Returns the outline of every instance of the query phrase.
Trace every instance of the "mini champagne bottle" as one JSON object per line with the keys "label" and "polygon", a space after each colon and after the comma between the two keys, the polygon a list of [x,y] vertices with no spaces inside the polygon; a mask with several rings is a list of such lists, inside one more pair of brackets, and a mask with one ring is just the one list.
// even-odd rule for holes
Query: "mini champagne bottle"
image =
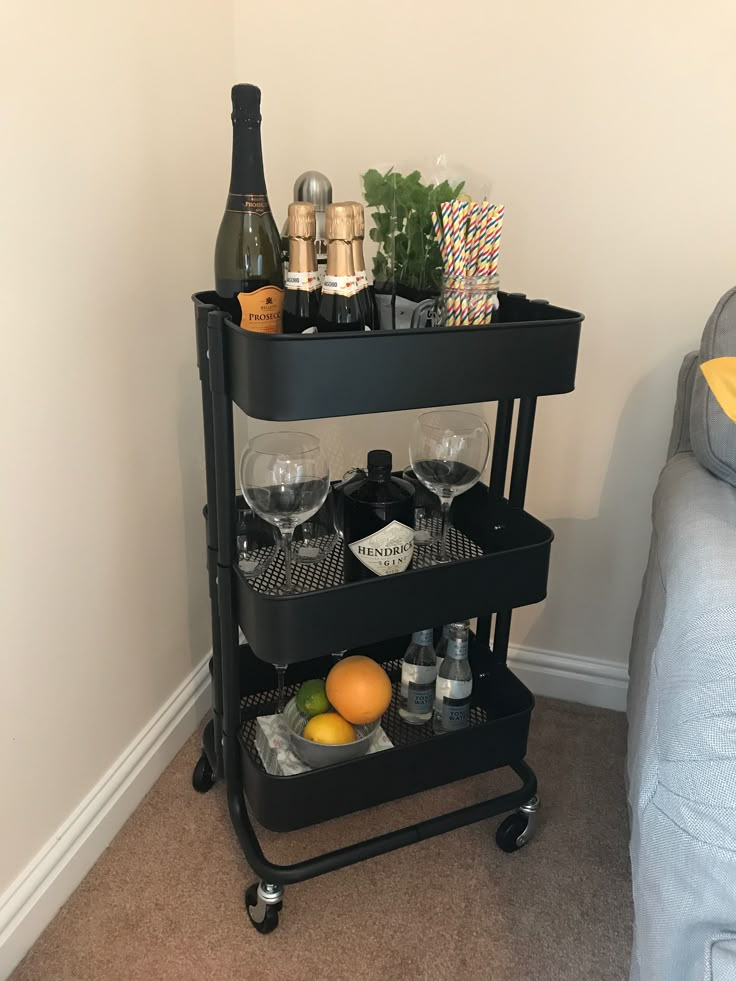
{"label": "mini champagne bottle", "polygon": [[283,320],[283,333],[302,333],[310,328],[316,329],[319,307],[319,281],[314,239],[316,227],[314,204],[306,202],[293,202],[288,209],[289,261],[289,270],[286,275]]}
{"label": "mini champagne bottle", "polygon": [[352,251],[352,242],[354,235],[353,211],[351,204],[329,204],[326,213],[326,233],[328,240],[327,267],[322,289],[318,321],[318,332],[358,331],[364,329],[364,322],[359,305]]}
{"label": "mini champagne bottle", "polygon": [[353,208],[354,234],[352,245],[353,259],[355,270],[359,304],[364,323],[370,330],[377,329],[378,321],[372,292],[369,287],[366,274],[363,244],[365,233],[365,217],[363,205],[358,202],[350,202]]}

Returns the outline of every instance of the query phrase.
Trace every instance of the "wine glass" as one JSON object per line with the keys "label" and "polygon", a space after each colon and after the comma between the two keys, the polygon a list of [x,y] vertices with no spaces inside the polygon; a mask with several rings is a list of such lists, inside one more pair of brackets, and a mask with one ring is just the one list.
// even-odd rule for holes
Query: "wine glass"
{"label": "wine glass", "polygon": [[434,411],[420,415],[414,426],[410,448],[410,457],[413,470],[418,480],[437,495],[440,501],[443,519],[440,546],[440,561],[447,561],[451,558],[448,548],[449,512],[454,498],[469,489],[479,480],[488,460],[490,445],[490,433],[484,420],[474,414],[456,411]]}
{"label": "wine glass", "polygon": [[[322,452],[319,440],[310,434],[295,432],[271,432],[252,438],[240,459],[240,476],[243,495],[254,512],[279,530],[284,554],[284,590],[292,593],[292,538],[295,528],[312,517],[322,506],[329,490],[329,466]],[[278,683],[278,713],[284,709],[284,685],[286,664],[276,664]]]}

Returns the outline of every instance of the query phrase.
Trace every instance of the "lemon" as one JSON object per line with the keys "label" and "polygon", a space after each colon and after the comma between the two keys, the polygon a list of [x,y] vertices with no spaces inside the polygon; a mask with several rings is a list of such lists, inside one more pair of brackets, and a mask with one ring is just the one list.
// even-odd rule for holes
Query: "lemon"
{"label": "lemon", "polygon": [[306,682],[301,686],[296,696],[296,706],[303,715],[309,718],[329,711],[330,705],[325,692],[325,681],[320,679],[315,679]]}
{"label": "lemon", "polygon": [[319,714],[310,719],[303,732],[303,737],[316,743],[330,745],[349,743],[355,741],[355,732],[352,725],[335,712],[328,712]]}

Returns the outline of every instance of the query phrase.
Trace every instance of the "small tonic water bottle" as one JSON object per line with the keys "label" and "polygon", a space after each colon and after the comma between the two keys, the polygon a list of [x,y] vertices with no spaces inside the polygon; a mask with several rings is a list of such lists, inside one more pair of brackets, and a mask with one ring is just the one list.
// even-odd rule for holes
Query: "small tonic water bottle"
{"label": "small tonic water bottle", "polygon": [[465,728],[469,725],[470,705],[470,698],[472,690],[472,674],[468,656],[469,622],[450,623],[447,650],[441,669],[437,677],[435,693],[433,727],[436,735]]}
{"label": "small tonic water bottle", "polygon": [[437,673],[432,627],[414,632],[402,663],[401,684],[399,713],[402,719],[411,724],[421,725],[431,720],[436,677]]}
{"label": "small tonic water bottle", "polygon": [[450,624],[443,625],[441,638],[438,643],[435,651],[438,675],[447,650]]}

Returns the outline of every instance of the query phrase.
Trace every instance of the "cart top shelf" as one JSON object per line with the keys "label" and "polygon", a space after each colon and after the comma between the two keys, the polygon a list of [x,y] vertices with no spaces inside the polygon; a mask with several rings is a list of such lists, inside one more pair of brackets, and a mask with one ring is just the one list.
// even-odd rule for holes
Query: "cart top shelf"
{"label": "cart top shelf", "polygon": [[[269,335],[245,331],[227,319],[225,333],[228,395],[250,417],[276,421],[301,420],[566,393],[574,388],[582,314],[551,305],[543,300],[529,300],[522,294],[501,294],[497,320],[492,326],[301,335]],[[198,323],[204,324],[209,314],[217,309],[217,294],[206,292],[194,294]]]}

